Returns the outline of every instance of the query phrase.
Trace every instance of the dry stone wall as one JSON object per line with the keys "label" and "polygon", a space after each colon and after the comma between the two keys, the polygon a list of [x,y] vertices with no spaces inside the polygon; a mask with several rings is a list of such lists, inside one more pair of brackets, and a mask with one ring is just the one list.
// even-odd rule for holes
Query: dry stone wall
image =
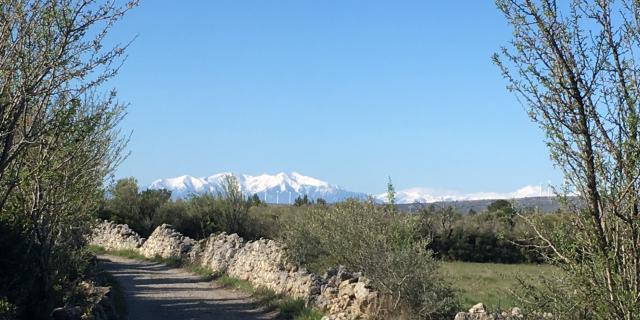
{"label": "dry stone wall", "polygon": [[174,258],[181,259],[187,256],[195,241],[185,236],[171,228],[168,224],[163,224],[155,229],[148,239],[143,244],[140,249],[141,254],[148,258],[159,256],[163,258]]}
{"label": "dry stone wall", "polygon": [[[370,285],[370,281],[360,273],[351,273],[342,267],[330,268],[322,277],[311,273],[287,261],[285,248],[275,241],[264,239],[253,241],[245,241],[236,234],[223,234],[211,235],[205,239],[197,241],[184,236],[166,224],[159,226],[146,241],[141,238],[126,225],[119,225],[109,222],[103,222],[96,229],[90,240],[92,244],[111,249],[137,249],[146,257],[160,256],[164,258],[175,258],[244,280],[248,281],[257,287],[266,287],[278,293],[305,300],[308,304],[328,313],[322,320],[370,319],[376,313],[380,304],[381,297]],[[521,317],[518,309],[503,317],[496,317],[485,312],[481,304],[471,309],[468,313],[459,313],[454,320],[517,319]]]}
{"label": "dry stone wall", "polygon": [[144,243],[144,239],[126,225],[113,223],[108,221],[103,221],[95,227],[89,240],[91,244],[97,245],[109,250],[114,250],[137,249]]}

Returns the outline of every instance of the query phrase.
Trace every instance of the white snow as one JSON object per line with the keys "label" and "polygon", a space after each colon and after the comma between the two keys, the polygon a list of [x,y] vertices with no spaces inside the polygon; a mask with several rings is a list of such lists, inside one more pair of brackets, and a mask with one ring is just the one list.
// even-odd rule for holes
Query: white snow
{"label": "white snow", "polygon": [[[254,176],[243,174],[235,174],[228,172],[223,172],[204,177],[196,177],[185,175],[174,178],[156,180],[148,187],[152,189],[166,189],[171,191],[174,199],[187,197],[193,194],[206,193],[217,193],[225,176],[233,175],[237,178],[241,191],[247,196],[257,194],[261,200],[271,203],[279,203],[284,204],[293,202],[296,197],[306,195],[312,199],[322,198],[330,202],[336,202],[351,198],[365,199],[368,197],[365,193],[348,191],[336,185],[332,185],[327,182],[295,172],[289,174],[281,172],[274,175],[264,174]],[[396,203],[430,203],[442,201],[482,200],[495,199],[511,199],[554,195],[549,186],[529,185],[511,192],[486,192],[464,193],[450,190],[427,188],[413,188],[401,190],[396,193]],[[387,202],[387,193],[381,193],[375,196],[378,201]]]}
{"label": "white snow", "polygon": [[241,191],[246,195],[257,194],[264,201],[271,203],[289,203],[299,196],[307,195],[312,199],[322,198],[330,202],[335,202],[350,198],[366,198],[366,194],[349,191],[321,180],[294,172],[287,174],[282,172],[274,175],[265,174],[254,176],[243,174],[235,174],[224,172],[205,177],[194,177],[186,175],[174,178],[156,180],[148,187],[152,189],[166,189],[171,191],[174,199],[187,197],[192,194],[209,192],[214,193],[220,190],[220,185],[226,175],[233,175],[237,178]]}
{"label": "white snow", "polygon": [[[511,192],[487,192],[463,193],[455,191],[424,188],[414,188],[401,190],[396,192],[396,203],[429,203],[445,201],[485,200],[500,199],[515,199],[533,197],[553,196],[554,194],[550,186],[528,185]],[[387,202],[387,193],[382,193],[375,196],[377,200]]]}

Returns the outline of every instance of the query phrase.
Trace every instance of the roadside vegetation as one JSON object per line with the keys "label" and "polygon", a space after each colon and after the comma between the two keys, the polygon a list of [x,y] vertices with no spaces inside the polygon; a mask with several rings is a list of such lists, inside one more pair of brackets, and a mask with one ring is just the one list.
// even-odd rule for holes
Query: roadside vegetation
{"label": "roadside vegetation", "polygon": [[[178,231],[198,239],[209,233],[240,231],[239,234],[247,239],[254,239],[258,236],[279,240],[287,245],[290,258],[295,262],[318,274],[323,274],[330,266],[343,265],[351,270],[363,272],[376,288],[392,298],[393,302],[383,307],[383,313],[392,314],[407,313],[419,318],[445,319],[477,302],[483,302],[496,309],[518,306],[512,293],[521,285],[518,280],[519,270],[523,279],[527,279],[539,272],[554,272],[550,266],[537,266],[544,262],[545,250],[531,231],[527,221],[540,221],[540,225],[552,229],[567,223],[564,213],[539,213],[532,209],[515,207],[508,201],[500,200],[493,202],[486,210],[476,213],[459,213],[448,207],[425,206],[416,214],[399,213],[393,205],[380,205],[370,201],[349,200],[338,204],[315,203],[302,200],[295,206],[274,206],[262,204],[257,197],[238,197],[237,183],[231,178],[223,182],[224,190],[231,190],[232,197],[226,191],[205,195],[194,195],[186,199],[172,201],[169,191],[161,190],[138,191],[134,178],[118,181],[104,200],[101,212],[103,218],[132,224],[141,228],[147,220],[147,235],[160,224],[170,222]],[[144,205],[135,210],[139,213],[154,207],[155,211],[137,215],[117,211],[127,199],[138,199],[132,203],[142,203],[141,199],[150,193],[165,194],[153,205]],[[169,222],[163,217],[164,208],[174,208]],[[242,216],[231,219],[240,223],[231,227],[226,221],[235,215]],[[120,252],[132,258],[138,258],[135,252]],[[128,192],[116,191],[126,185],[132,185]],[[389,193],[394,194],[393,187],[390,183]],[[196,220],[199,224],[197,228],[191,228]],[[522,269],[508,264],[517,264]]]}
{"label": "roadside vegetation", "polygon": [[530,286],[521,292],[523,306],[531,312],[550,312],[561,319],[638,319],[640,315],[640,186],[638,179],[640,168],[640,87],[637,80],[640,73],[638,55],[640,47],[640,2],[620,0],[580,1],[565,2],[522,0],[497,0],[496,4],[513,31],[511,41],[493,58],[508,83],[508,89],[516,94],[527,110],[532,120],[544,130],[551,159],[562,172],[571,191],[579,194],[585,206],[572,212],[564,229],[543,229],[533,220],[529,225],[547,251],[546,261],[559,267],[565,273],[541,287]]}
{"label": "roadside vegetation", "polygon": [[0,319],[48,319],[52,309],[73,302],[75,289],[85,277],[90,264],[90,255],[84,250],[85,238],[94,223],[97,205],[102,197],[104,183],[121,160],[126,138],[119,133],[117,127],[124,114],[124,105],[118,102],[115,90],[107,89],[108,81],[118,73],[127,44],[104,45],[103,40],[112,28],[137,3],[66,0],[2,1],[0,6],[0,143]]}
{"label": "roadside vegetation", "polygon": [[[449,319],[464,306],[482,299],[500,309],[504,305],[520,305],[529,315],[551,312],[556,319],[636,319],[640,317],[640,119],[637,51],[640,44],[640,2],[623,0],[571,1],[496,0],[496,5],[514,30],[512,41],[493,58],[513,91],[527,107],[532,120],[544,130],[552,161],[564,172],[569,193],[578,194],[584,206],[546,215],[498,200],[483,212],[459,214],[448,208],[425,207],[418,215],[408,215],[395,211],[393,186],[389,180],[387,205],[351,200],[336,204],[301,197],[290,207],[263,205],[256,195],[244,198],[232,176],[226,179],[220,192],[173,201],[167,190],[141,190],[133,177],[104,186],[121,160],[127,139],[117,129],[126,109],[117,99],[115,90],[104,90],[121,65],[127,44],[108,47],[103,43],[111,28],[137,3],[87,0],[14,0],[0,4],[0,230],[0,319],[48,319],[52,309],[74,303],[76,287],[91,274],[91,249],[85,241],[98,217],[127,224],[146,238],[161,223],[168,223],[184,234],[197,240],[217,232],[237,233],[246,239],[271,238],[287,243],[291,259],[320,274],[327,266],[340,264],[365,274],[376,288],[391,297],[385,310],[389,314],[400,312],[414,318]],[[317,314],[301,307],[301,303],[223,276],[212,274],[225,284],[249,291],[294,319],[317,319]],[[141,256],[130,250],[110,253],[140,260]],[[512,285],[513,301],[497,294]],[[154,261],[179,266],[179,261],[158,259]],[[537,280],[526,280],[540,272]],[[206,269],[193,269],[206,275]]]}

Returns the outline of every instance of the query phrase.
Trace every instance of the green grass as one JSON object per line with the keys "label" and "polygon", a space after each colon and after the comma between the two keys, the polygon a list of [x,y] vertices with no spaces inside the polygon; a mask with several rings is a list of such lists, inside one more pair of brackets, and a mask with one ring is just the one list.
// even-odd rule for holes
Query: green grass
{"label": "green grass", "polygon": [[515,288],[518,284],[518,278],[534,280],[542,276],[552,274],[558,271],[555,267],[548,265],[518,264],[471,263],[465,262],[445,262],[442,269],[444,276],[460,293],[459,295],[462,306],[465,310],[477,303],[482,302],[491,310],[502,310],[518,306],[518,304],[514,297],[510,294],[510,289]]}
{"label": "green grass", "polygon": [[100,255],[108,253],[107,252],[107,251],[104,247],[92,245],[88,245],[87,248],[88,251],[96,255]]}
{"label": "green grass", "polygon": [[224,274],[217,277],[215,281],[223,286],[236,289],[250,294],[256,301],[258,305],[268,310],[273,310],[278,309],[280,312],[279,319],[286,320],[320,320],[324,316],[320,312],[305,306],[304,300],[290,298],[280,294],[276,294],[273,290],[267,288],[261,287],[256,288],[247,281],[239,279]]}

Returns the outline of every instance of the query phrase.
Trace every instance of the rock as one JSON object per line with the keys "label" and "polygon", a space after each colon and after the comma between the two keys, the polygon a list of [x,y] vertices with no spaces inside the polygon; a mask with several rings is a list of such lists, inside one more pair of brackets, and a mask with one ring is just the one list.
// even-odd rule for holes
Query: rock
{"label": "rock", "polygon": [[148,258],[159,256],[163,258],[185,258],[191,248],[195,243],[195,241],[183,235],[176,231],[168,224],[162,224],[154,230],[150,237],[144,243],[140,249],[141,254]]}
{"label": "rock", "polygon": [[94,228],[92,235],[88,238],[90,244],[102,247],[108,250],[113,250],[136,249],[142,246],[144,239],[139,236],[136,232],[130,229],[127,225],[117,224],[108,221],[104,221]]}
{"label": "rock", "polygon": [[487,312],[483,303],[479,303],[475,305],[469,310],[470,315],[471,314],[484,314]]}
{"label": "rock", "polygon": [[228,235],[225,232],[217,235],[211,235],[201,243],[202,248],[201,257],[196,260],[200,260],[200,265],[207,267],[216,272],[227,272],[229,265],[234,259],[235,255],[242,246],[244,246],[244,240],[236,234]]}
{"label": "rock", "polygon": [[511,316],[514,317],[518,318],[522,318],[525,316],[522,313],[521,309],[517,307],[513,307],[511,311]]}
{"label": "rock", "polygon": [[54,320],[67,320],[69,319],[69,315],[66,309],[64,308],[55,308],[51,313],[51,318]]}

